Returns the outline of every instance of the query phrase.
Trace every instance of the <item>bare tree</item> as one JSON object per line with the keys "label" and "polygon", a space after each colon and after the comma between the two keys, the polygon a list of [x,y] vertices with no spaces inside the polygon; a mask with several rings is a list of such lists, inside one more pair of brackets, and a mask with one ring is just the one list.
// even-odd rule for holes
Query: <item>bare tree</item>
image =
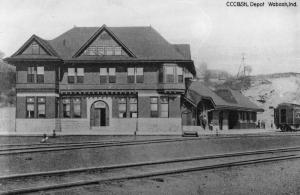
{"label": "bare tree", "polygon": [[5,57],[4,51],[3,53],[0,49],[0,59],[3,59],[4,55]]}

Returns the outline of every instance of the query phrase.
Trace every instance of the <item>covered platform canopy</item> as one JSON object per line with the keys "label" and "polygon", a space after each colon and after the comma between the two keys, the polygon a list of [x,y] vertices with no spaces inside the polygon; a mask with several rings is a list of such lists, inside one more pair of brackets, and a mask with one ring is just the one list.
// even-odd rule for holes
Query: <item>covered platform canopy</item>
{"label": "covered platform canopy", "polygon": [[219,89],[215,91],[212,90],[207,87],[202,83],[197,81],[193,81],[187,91],[186,97],[185,98],[192,104],[193,104],[196,108],[200,101],[205,100],[209,100],[212,104],[214,109],[217,110],[239,110],[246,111],[259,112],[263,112],[264,110],[260,108],[252,102],[245,96],[240,92],[235,90],[229,89]]}

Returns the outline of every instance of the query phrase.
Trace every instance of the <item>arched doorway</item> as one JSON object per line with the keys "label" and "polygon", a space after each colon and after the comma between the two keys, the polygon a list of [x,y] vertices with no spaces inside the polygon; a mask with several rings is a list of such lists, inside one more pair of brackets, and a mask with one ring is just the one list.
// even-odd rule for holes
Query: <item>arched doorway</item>
{"label": "arched doorway", "polygon": [[90,112],[90,126],[92,127],[109,126],[109,109],[107,104],[103,101],[96,101],[91,105]]}

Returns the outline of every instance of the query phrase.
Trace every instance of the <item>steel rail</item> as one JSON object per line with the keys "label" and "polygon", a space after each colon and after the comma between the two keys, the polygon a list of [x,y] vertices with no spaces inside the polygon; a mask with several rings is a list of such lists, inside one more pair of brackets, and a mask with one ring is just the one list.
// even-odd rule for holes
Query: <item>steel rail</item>
{"label": "steel rail", "polygon": [[169,175],[183,173],[199,171],[229,167],[247,165],[260,163],[273,162],[285,160],[291,160],[300,158],[300,155],[284,155],[286,156],[281,156],[264,158],[260,158],[248,160],[237,161],[226,163],[221,163],[212,165],[202,166],[197,166],[186,168],[168,170],[164,171],[150,172],[136,174],[134,175],[114,177],[102,179],[95,179],[80,181],[66,183],[50,185],[39,186],[28,188],[24,188],[7,191],[1,192],[2,195],[19,194],[30,193],[35,192],[51,190],[68,188],[72,187],[76,187],[86,185],[97,184],[105,182],[120,181],[124,180],[137,179],[152,177],[159,176]]}
{"label": "steel rail", "polygon": [[17,179],[36,176],[48,176],[65,174],[70,173],[74,173],[92,171],[105,170],[121,168],[126,168],[140,166],[153,165],[171,163],[191,161],[204,160],[210,159],[223,158],[254,155],[266,154],[270,154],[288,152],[293,152],[300,151],[300,147],[289,147],[287,148],[281,148],[262,150],[246,151],[244,152],[226,153],[210,155],[206,155],[189,157],[170,159],[166,160],[152,161],[133,163],[121,164],[104,166],[92,167],[80,168],[60,170],[40,172],[29,173],[9,175],[4,176],[0,176],[0,181],[6,179],[12,179],[17,178]]}
{"label": "steel rail", "polygon": [[[293,135],[287,134],[289,135],[281,135],[257,134],[236,134],[232,135],[226,134],[218,134],[218,136],[215,135],[217,134],[207,134],[205,135],[201,135],[200,137],[194,138],[171,138],[174,139],[218,139],[235,138],[254,137],[270,137],[287,136],[300,136],[300,134],[298,135],[297,134]],[[102,140],[100,141],[94,141],[74,142],[56,142],[40,143],[20,144],[0,144],[0,147],[9,147],[36,146],[46,146],[59,145],[78,144],[98,143],[115,142],[122,142],[122,140],[118,141],[112,140]],[[153,139],[135,140],[131,140],[129,139],[124,141],[133,141],[131,142],[138,141],[157,140],[164,140],[167,138],[161,138],[159,139]],[[1,148],[0,150],[1,152]]]}

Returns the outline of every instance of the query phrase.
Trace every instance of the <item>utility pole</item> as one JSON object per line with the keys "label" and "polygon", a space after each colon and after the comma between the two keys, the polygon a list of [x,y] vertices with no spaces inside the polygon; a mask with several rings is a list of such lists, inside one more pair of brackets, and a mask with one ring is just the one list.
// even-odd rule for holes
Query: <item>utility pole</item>
{"label": "utility pole", "polygon": [[245,62],[245,58],[246,60],[245,55],[245,53],[242,53],[242,57],[240,66],[239,67],[238,73],[237,74],[237,78],[239,78],[239,76],[245,76],[246,75]]}

